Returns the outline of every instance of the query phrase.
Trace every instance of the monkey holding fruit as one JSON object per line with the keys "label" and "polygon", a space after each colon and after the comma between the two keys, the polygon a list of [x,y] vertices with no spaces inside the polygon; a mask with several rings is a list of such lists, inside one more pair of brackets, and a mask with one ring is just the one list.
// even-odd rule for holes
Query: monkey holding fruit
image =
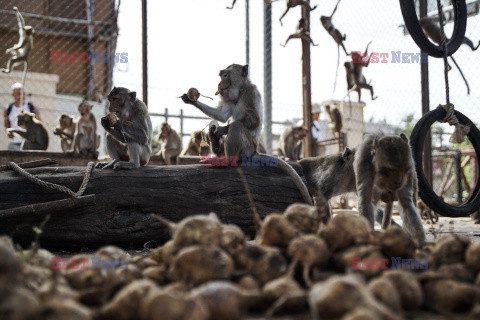
{"label": "monkey holding fruit", "polygon": [[136,92],[132,92],[126,88],[118,87],[114,87],[107,97],[109,104],[109,112],[114,113],[118,119],[112,126],[109,116],[101,118],[101,124],[107,132],[106,139],[106,144],[107,152],[112,160],[108,162],[97,163],[97,167],[102,168],[113,168],[114,170],[125,169],[134,169],[147,164],[150,158],[151,150],[151,142],[153,129],[147,106],[140,100],[136,96]]}
{"label": "monkey holding fruit", "polygon": [[301,153],[303,144],[303,140],[308,133],[308,129],[302,126],[290,126],[281,134],[280,140],[279,155],[285,158],[285,160],[289,160],[296,161],[300,160]]}
{"label": "monkey holding fruit", "polygon": [[39,120],[35,119],[35,114],[30,112],[22,111],[17,116],[17,124],[21,129],[8,128],[6,132],[10,135],[14,133],[18,135],[24,139],[21,146],[21,150],[46,150],[48,146],[48,133],[44,126]]}
{"label": "monkey holding fruit", "polygon": [[64,153],[71,150],[73,147],[74,136],[76,129],[76,123],[73,118],[73,117],[63,112],[58,119],[59,125],[60,126],[56,127],[53,133],[61,138],[60,143],[61,148]]}
{"label": "monkey holding fruit", "polygon": [[207,139],[207,135],[204,131],[200,130],[196,130],[192,135],[189,142],[187,147],[182,151],[181,156],[195,156],[206,155],[210,153],[210,150],[209,145]]}

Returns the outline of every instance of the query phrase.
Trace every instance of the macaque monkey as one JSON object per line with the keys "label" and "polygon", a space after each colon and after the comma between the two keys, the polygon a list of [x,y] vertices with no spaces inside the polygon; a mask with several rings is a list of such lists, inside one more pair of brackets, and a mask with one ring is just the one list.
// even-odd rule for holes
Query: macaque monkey
{"label": "macaque monkey", "polygon": [[72,117],[66,113],[62,113],[59,118],[59,126],[55,128],[53,133],[61,138],[60,143],[63,152],[71,151],[73,147],[74,136],[76,129],[76,123]]}
{"label": "macaque monkey", "polygon": [[300,160],[301,153],[303,144],[303,140],[308,133],[308,129],[302,126],[290,126],[283,132],[280,138],[279,156],[283,156],[285,160],[297,161]]}
{"label": "macaque monkey", "polygon": [[[437,19],[427,18],[429,17],[424,17],[420,19],[420,23],[422,28],[425,33],[431,40],[437,44],[442,45],[441,32],[439,21],[435,22]],[[465,83],[467,88],[467,94],[470,94],[470,88],[468,82],[463,73],[461,69],[452,55],[450,57],[459,71],[461,76]],[[463,40],[462,44],[465,44],[470,47],[472,51],[477,50],[480,45],[480,40],[478,45],[475,47],[473,43],[470,39],[465,36]],[[449,40],[447,37],[446,41],[448,42]]]}
{"label": "macaque monkey", "polygon": [[80,116],[77,122],[76,132],[74,138],[74,153],[79,153],[83,155],[91,155],[95,160],[98,156],[98,152],[97,149],[99,146],[100,137],[96,133],[97,126],[95,117],[91,111],[91,109],[94,107],[86,101],[83,101],[79,104],[78,109]]}
{"label": "macaque monkey", "polygon": [[301,39],[307,41],[313,45],[314,46],[318,46],[318,44],[315,44],[311,38],[309,32],[307,31],[305,19],[301,18],[299,21],[297,28],[297,32],[295,34],[291,34],[287,39],[285,43],[286,44],[281,44],[282,48],[286,46],[290,39]]}
{"label": "macaque monkey", "polygon": [[187,147],[182,151],[181,156],[195,156],[206,155],[210,153],[210,150],[207,138],[207,134],[202,130],[196,130],[192,135],[189,142]]}
{"label": "macaque monkey", "polygon": [[342,35],[340,31],[336,29],[332,22],[332,20],[333,16],[337,9],[338,5],[341,1],[339,0],[336,5],[331,15],[329,16],[321,16],[320,19],[322,25],[332,38],[333,38],[337,45],[337,47],[341,46],[343,49],[346,55],[349,56],[349,54],[346,49],[343,42],[344,41],[346,40],[346,35]]}
{"label": "macaque monkey", "polygon": [[350,192],[355,192],[355,176],[353,166],[353,162],[355,153],[355,149],[351,150],[347,146],[342,153],[317,157],[305,158],[300,160],[299,163],[302,167],[308,185],[311,188],[314,195],[315,204],[321,214],[325,217],[324,221],[325,223],[331,218],[331,208],[328,201],[335,196]]}
{"label": "macaque monkey", "polygon": [[315,10],[317,6],[314,6],[313,8],[310,6],[308,1],[304,0],[287,0],[287,8],[285,12],[282,15],[279,20],[281,24],[282,25],[283,25],[282,20],[286,14],[287,14],[290,9],[300,5],[304,7],[308,8],[309,11],[311,11]]}
{"label": "macaque monkey", "polygon": [[416,207],[417,193],[418,188],[414,162],[407,137],[403,134],[396,136],[385,136],[380,134],[376,135],[368,135],[355,153],[353,166],[355,174],[356,188],[359,199],[359,213],[365,216],[373,228],[375,207],[380,198],[387,203],[398,199],[401,208],[400,214],[405,228],[415,241],[417,245],[422,246],[426,241],[421,219]]}
{"label": "macaque monkey", "polygon": [[366,89],[370,90],[371,95],[371,99],[374,100],[377,98],[374,94],[373,86],[366,82],[366,80],[362,72],[362,69],[369,66],[370,61],[370,57],[367,55],[368,51],[369,43],[366,48],[365,53],[362,55],[368,57],[366,63],[362,58],[358,52],[352,52],[352,62],[345,62],[347,86],[348,86],[348,91],[357,91],[358,95],[358,101],[361,102],[361,89]]}
{"label": "macaque monkey", "polygon": [[161,131],[159,135],[159,139],[163,142],[161,149],[158,153],[165,162],[167,166],[172,164],[171,159],[173,157],[178,157],[182,150],[182,141],[180,137],[174,129],[173,130],[167,122],[163,122],[161,126]]}
{"label": "macaque monkey", "polygon": [[21,146],[21,150],[46,150],[48,146],[48,142],[49,140],[47,131],[44,126],[39,120],[35,119],[35,114],[33,113],[22,111],[17,116],[17,124],[21,129],[8,128],[6,133],[11,134],[15,133],[24,139]]}
{"label": "macaque monkey", "polygon": [[147,106],[140,100],[136,98],[136,92],[132,92],[126,88],[119,87],[119,88],[114,87],[107,97],[109,104],[109,111],[115,114],[118,119],[113,125],[108,116],[102,117],[101,124],[107,132],[106,139],[106,144],[107,152],[112,160],[108,162],[97,163],[97,167],[102,168],[113,168],[114,170],[125,169],[134,169],[147,164],[150,158],[151,150],[151,142],[153,129]]}
{"label": "macaque monkey", "polygon": [[[222,122],[226,122],[231,119],[230,123],[224,127],[211,126],[209,132],[212,149],[220,144],[220,138],[225,135],[225,157],[226,161],[233,165],[244,156],[250,156],[255,154],[258,146],[260,134],[262,127],[263,108],[261,95],[255,85],[253,85],[248,77],[248,65],[243,65],[233,64],[222,70],[218,73],[221,79],[218,88],[217,94],[220,94],[221,100],[217,108],[213,108],[198,101],[191,101],[186,94],[181,97],[184,103],[191,104],[213,119]],[[310,196],[306,187],[301,179],[293,168],[289,164],[278,158],[278,164],[281,169],[291,177],[299,189],[306,202],[310,204],[312,203]]]}
{"label": "macaque monkey", "polygon": [[17,19],[19,30],[19,39],[17,44],[10,48],[6,50],[6,54],[11,54],[12,56],[7,63],[7,68],[2,68],[2,72],[10,73],[13,67],[20,64],[25,64],[25,69],[28,68],[28,56],[33,47],[33,39],[34,29],[30,26],[26,26],[23,18],[17,7],[12,7],[16,12]]}
{"label": "macaque monkey", "polygon": [[342,116],[340,112],[337,107],[331,108],[330,105],[325,105],[325,109],[328,114],[330,118],[329,128],[330,128],[335,137],[335,133],[337,133],[339,138],[342,128]]}

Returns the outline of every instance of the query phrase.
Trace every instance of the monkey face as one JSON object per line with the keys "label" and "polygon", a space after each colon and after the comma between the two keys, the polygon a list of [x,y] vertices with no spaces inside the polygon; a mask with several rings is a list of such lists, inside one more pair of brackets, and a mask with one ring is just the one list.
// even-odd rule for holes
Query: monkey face
{"label": "monkey face", "polygon": [[80,114],[82,117],[89,114],[93,106],[94,105],[90,105],[87,103],[83,102],[78,106],[78,110]]}
{"label": "monkey face", "polygon": [[17,115],[17,125],[23,128],[25,128],[26,124],[33,121],[34,115],[35,114],[23,111]]}
{"label": "monkey face", "polygon": [[329,17],[325,16],[321,16],[320,19],[322,24],[326,29],[328,26],[328,21],[330,20]]}
{"label": "monkey face", "polygon": [[59,118],[58,120],[59,122],[59,129],[63,130],[68,127],[72,125],[73,120],[70,116],[66,114],[62,114]]}
{"label": "monkey face", "polygon": [[233,64],[225,69],[220,71],[219,75],[221,79],[218,86],[218,90],[216,94],[220,94],[224,101],[236,101],[238,98],[245,82],[248,76],[248,65],[243,65]]}
{"label": "monkey face", "polygon": [[297,127],[293,127],[293,130],[292,130],[294,138],[296,141],[303,140],[306,136],[308,133],[308,129],[304,128],[303,126],[299,126]]}
{"label": "monkey face", "polygon": [[115,113],[119,119],[125,120],[129,118],[130,102],[134,102],[136,99],[136,92],[130,92],[128,89],[120,87],[114,87],[109,94],[107,98],[109,102],[109,112]]}
{"label": "monkey face", "polygon": [[167,138],[171,132],[172,130],[169,124],[167,123],[162,123],[161,128],[160,138],[165,137],[163,138]]}

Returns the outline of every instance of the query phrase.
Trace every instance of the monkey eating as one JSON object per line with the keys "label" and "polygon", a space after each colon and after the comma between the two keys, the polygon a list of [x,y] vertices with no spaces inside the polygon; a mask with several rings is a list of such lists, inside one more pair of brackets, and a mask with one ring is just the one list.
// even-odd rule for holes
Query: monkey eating
{"label": "monkey eating", "polygon": [[337,107],[331,108],[330,105],[325,105],[325,109],[328,114],[330,118],[329,128],[331,129],[334,136],[336,132],[337,133],[339,138],[342,128],[342,116],[340,112]]}
{"label": "monkey eating", "polygon": [[17,116],[17,124],[21,129],[8,128],[7,133],[11,134],[15,133],[24,139],[21,146],[21,150],[46,150],[48,146],[48,133],[44,126],[39,120],[35,119],[35,114],[33,113],[22,111]]}
{"label": "monkey eating", "polygon": [[[405,228],[415,241],[417,245],[422,246],[425,242],[425,236],[421,219],[416,207],[417,194],[418,188],[414,162],[407,137],[403,134],[396,136],[386,136],[379,134],[367,136],[356,152],[353,165],[355,174],[356,188],[359,199],[359,212],[368,219],[372,228],[374,223],[375,206],[380,199],[390,201],[398,199],[401,208],[400,213]],[[389,195],[388,199],[384,198]]]}
{"label": "monkey eating", "polygon": [[93,106],[84,100],[79,104],[78,109],[80,116],[77,122],[76,132],[74,136],[74,153],[79,153],[83,155],[89,155],[96,159],[98,156],[98,152],[97,150],[99,146],[100,138],[96,133],[97,126],[95,117],[91,111]]}
{"label": "monkey eating", "polygon": [[69,115],[63,112],[58,119],[59,125],[60,126],[56,127],[53,133],[59,136],[61,140],[60,141],[60,145],[63,152],[65,153],[73,148],[73,144],[74,136],[76,129],[76,124],[73,118]]}
{"label": "monkey eating", "polygon": [[196,156],[205,155],[210,153],[210,150],[209,145],[207,140],[207,136],[205,132],[201,130],[196,130],[192,135],[189,142],[187,147],[182,151],[181,156]]}
{"label": "monkey eating", "polygon": [[303,144],[303,140],[308,133],[308,129],[302,126],[290,126],[283,132],[280,138],[279,156],[283,156],[285,160],[297,161],[300,160],[301,153]]}
{"label": "monkey eating", "polygon": [[279,20],[281,24],[282,25],[283,25],[282,20],[286,14],[287,14],[290,9],[300,5],[301,6],[306,8],[310,11],[311,11],[315,10],[317,6],[311,7],[308,1],[304,0],[287,0],[287,8],[285,12],[282,15]]}
{"label": "monkey eating", "polygon": [[[212,148],[220,145],[220,138],[225,136],[225,160],[231,165],[237,165],[237,161],[242,157],[248,157],[256,154],[262,127],[263,108],[261,95],[256,86],[252,84],[248,76],[248,65],[233,64],[222,70],[218,73],[221,79],[218,85],[218,89],[217,94],[220,94],[221,99],[217,108],[213,108],[198,101],[191,101],[186,94],[181,97],[184,103],[193,105],[212,119],[222,122],[226,122],[231,119],[230,123],[224,127],[211,126],[209,131],[210,141]],[[310,196],[306,187],[298,174],[289,164],[278,158],[278,164],[280,168],[292,178],[299,189],[306,202],[310,204],[312,203]],[[265,157],[271,156],[263,155]]]}
{"label": "monkey eating", "polygon": [[182,141],[180,137],[174,129],[173,130],[167,122],[163,122],[161,126],[161,132],[159,138],[163,143],[161,149],[158,153],[163,161],[165,161],[166,166],[172,164],[171,158],[174,157],[176,158],[182,150]]}
{"label": "monkey eating", "polygon": [[318,46],[318,44],[315,44],[311,38],[309,32],[307,31],[305,19],[301,18],[298,23],[297,30],[296,34],[292,34],[286,39],[285,44],[281,44],[282,47],[286,47],[287,43],[292,39],[301,39],[307,41],[314,46]]}
{"label": "monkey eating", "polygon": [[353,91],[357,91],[358,95],[358,101],[361,102],[361,89],[366,89],[370,90],[371,95],[371,99],[374,100],[377,98],[374,94],[373,86],[366,82],[366,80],[362,72],[362,69],[369,66],[370,58],[368,52],[369,43],[366,48],[363,57],[367,57],[364,60],[359,52],[352,52],[352,62],[345,62],[344,65],[346,69],[346,74],[347,86],[348,92]]}
{"label": "monkey eating", "polygon": [[112,160],[108,162],[97,163],[97,167],[102,168],[113,168],[114,170],[125,169],[134,169],[147,164],[150,158],[151,150],[152,128],[152,124],[147,106],[140,100],[136,96],[136,92],[132,92],[126,88],[119,87],[119,88],[114,87],[107,97],[109,104],[109,111],[115,114],[118,119],[112,126],[108,117],[102,117],[101,124],[107,132],[106,139],[106,144],[107,152]]}

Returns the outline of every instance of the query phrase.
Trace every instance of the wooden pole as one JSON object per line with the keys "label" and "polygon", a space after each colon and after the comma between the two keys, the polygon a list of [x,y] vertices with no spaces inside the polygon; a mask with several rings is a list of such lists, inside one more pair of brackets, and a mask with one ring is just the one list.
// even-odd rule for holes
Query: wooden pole
{"label": "wooden pole", "polygon": [[[310,55],[310,42],[306,40],[302,39],[302,80],[303,102],[303,122],[305,127],[310,128],[312,127],[311,100],[311,78]],[[310,129],[304,140],[304,157],[310,157],[313,155],[312,150],[312,135]],[[302,6],[302,18],[305,19],[306,27],[306,31],[309,32],[310,30],[310,11],[306,6]],[[308,4],[311,1],[307,0]]]}

